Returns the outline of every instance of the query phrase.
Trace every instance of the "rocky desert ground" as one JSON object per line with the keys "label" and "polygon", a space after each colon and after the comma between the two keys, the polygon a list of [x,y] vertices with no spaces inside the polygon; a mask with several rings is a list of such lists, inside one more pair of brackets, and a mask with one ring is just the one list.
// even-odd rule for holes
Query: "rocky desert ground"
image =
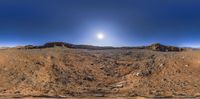
{"label": "rocky desert ground", "polygon": [[22,47],[0,49],[0,96],[7,97],[5,96],[18,97],[89,97],[135,97],[139,96],[144,97],[200,97],[200,50],[186,50],[179,48],[174,48],[167,46],[156,44],[147,47],[129,48],[96,48],[91,46],[84,48],[84,46],[75,47],[71,47],[56,43],[57,46],[39,47],[30,46]]}

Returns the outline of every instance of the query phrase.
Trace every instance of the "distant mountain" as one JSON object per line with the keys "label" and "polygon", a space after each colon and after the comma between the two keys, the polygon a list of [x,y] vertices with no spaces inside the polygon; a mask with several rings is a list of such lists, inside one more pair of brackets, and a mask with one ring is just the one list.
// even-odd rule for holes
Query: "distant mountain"
{"label": "distant mountain", "polygon": [[102,47],[98,46],[86,45],[78,45],[62,42],[49,42],[45,44],[40,46],[29,45],[22,47],[18,48],[21,49],[35,49],[44,48],[59,47],[73,48],[76,49],[92,49],[96,50],[105,49],[116,49],[117,47],[106,46]]}
{"label": "distant mountain", "polygon": [[147,49],[155,51],[160,51],[164,52],[173,51],[181,51],[185,50],[185,48],[181,48],[173,46],[169,46],[163,45],[159,43],[152,44],[148,46],[132,47],[120,47],[104,46],[103,47],[101,46],[84,45],[78,45],[62,42],[49,42],[45,44],[40,46],[29,45],[21,47],[16,47],[19,49],[39,49],[44,48],[59,47],[63,47],[77,49],[88,49],[97,50],[112,49]]}

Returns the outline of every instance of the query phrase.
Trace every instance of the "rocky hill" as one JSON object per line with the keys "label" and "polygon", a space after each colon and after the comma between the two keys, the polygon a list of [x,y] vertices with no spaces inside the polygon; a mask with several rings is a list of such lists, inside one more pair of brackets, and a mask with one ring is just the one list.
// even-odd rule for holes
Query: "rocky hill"
{"label": "rocky hill", "polygon": [[77,49],[90,49],[97,50],[112,49],[147,49],[155,51],[161,51],[165,52],[172,51],[183,51],[184,49],[185,48],[181,48],[173,46],[168,46],[157,43],[153,44],[149,46],[133,47],[116,47],[106,46],[102,47],[98,46],[86,45],[78,45],[62,42],[50,42],[43,45],[39,46],[28,45],[23,47],[18,47],[18,49],[38,49],[45,48],[60,47],[72,48]]}
{"label": "rocky hill", "polygon": [[147,46],[144,48],[156,51],[161,51],[165,52],[172,51],[182,51],[185,49],[173,46],[169,46],[163,45],[159,43],[156,43],[149,46]]}

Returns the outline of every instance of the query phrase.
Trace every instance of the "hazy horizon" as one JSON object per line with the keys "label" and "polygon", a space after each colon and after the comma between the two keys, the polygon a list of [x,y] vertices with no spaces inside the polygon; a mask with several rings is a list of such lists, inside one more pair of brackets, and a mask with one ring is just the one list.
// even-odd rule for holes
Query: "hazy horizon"
{"label": "hazy horizon", "polygon": [[[88,45],[102,47],[137,47],[146,46],[150,46],[150,45],[158,43],[164,45],[169,46],[173,46],[185,48],[200,48],[199,46],[191,46],[193,47],[189,46],[180,46],[165,44],[157,42],[153,43],[152,43],[141,45],[125,45],[119,46],[105,45],[106,46],[102,45],[98,45],[86,44],[80,44],[82,43],[78,44],[66,42],[63,43],[67,43],[77,45]],[[47,43],[52,42],[50,41],[48,42],[44,43],[46,42],[39,44],[12,44],[0,45],[0,48],[8,47],[12,47],[25,46],[30,45],[37,46],[41,46]],[[51,41],[54,42],[63,42],[61,41]]]}

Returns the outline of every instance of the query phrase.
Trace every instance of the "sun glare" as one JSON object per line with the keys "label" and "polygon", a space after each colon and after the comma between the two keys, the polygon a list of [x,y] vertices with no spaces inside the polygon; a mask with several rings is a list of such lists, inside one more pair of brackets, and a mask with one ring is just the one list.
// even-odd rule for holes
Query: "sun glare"
{"label": "sun glare", "polygon": [[101,40],[104,39],[104,34],[102,33],[98,33],[97,35],[97,39]]}

